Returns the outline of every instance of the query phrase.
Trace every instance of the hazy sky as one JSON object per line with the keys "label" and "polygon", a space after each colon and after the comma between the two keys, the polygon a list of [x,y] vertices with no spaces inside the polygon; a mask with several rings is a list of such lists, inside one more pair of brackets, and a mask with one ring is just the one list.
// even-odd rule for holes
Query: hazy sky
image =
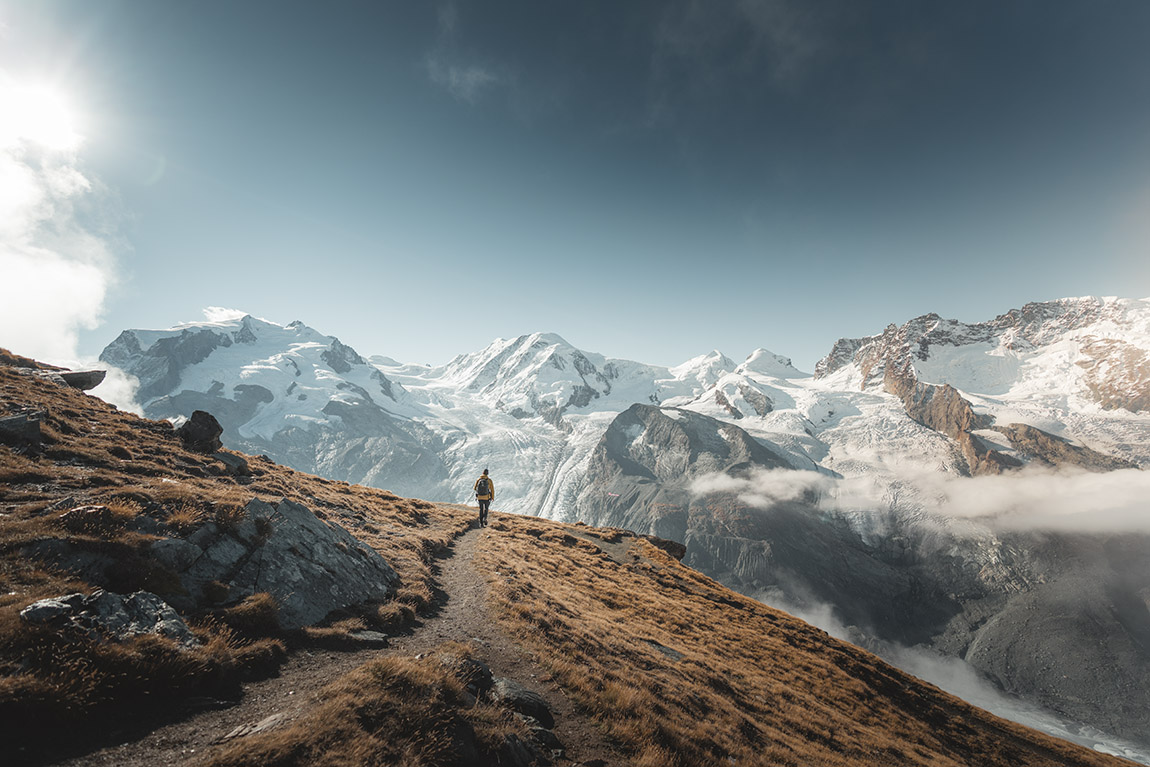
{"label": "hazy sky", "polygon": [[[0,277],[0,347],[26,314],[60,312],[58,337],[78,328],[78,351],[93,355],[126,327],[162,327],[200,317],[204,306],[236,307],[283,324],[297,318],[370,354],[435,364],[503,337],[544,329],[610,356],[672,365],[716,347],[736,359],[763,345],[810,370],[838,336],[870,334],[930,310],[965,320],[985,319],[1029,301],[1088,294],[1146,297],[1150,290],[1150,3],[1143,0],[899,2],[777,0],[630,2],[339,2],[0,0],[0,98],[36,81],[60,96],[81,139],[51,158],[10,137],[0,180],[11,278]],[[48,190],[36,197],[4,189],[27,166],[26,188]],[[58,296],[50,286],[73,266],[81,270]]]}

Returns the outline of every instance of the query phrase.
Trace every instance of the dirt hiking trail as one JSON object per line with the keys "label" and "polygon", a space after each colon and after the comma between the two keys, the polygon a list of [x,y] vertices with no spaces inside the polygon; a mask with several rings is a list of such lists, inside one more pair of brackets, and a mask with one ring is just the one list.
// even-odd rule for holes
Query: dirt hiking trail
{"label": "dirt hiking trail", "polygon": [[556,765],[623,765],[626,760],[608,746],[595,722],[579,712],[550,676],[525,652],[503,634],[487,606],[487,583],[472,565],[474,553],[487,536],[496,534],[488,528],[473,527],[456,539],[446,556],[437,562],[437,584],[441,592],[434,613],[418,621],[409,634],[390,637],[387,648],[346,651],[310,649],[294,651],[277,676],[244,684],[242,698],[237,702],[206,700],[192,701],[192,708],[200,708],[183,718],[144,732],[123,733],[124,742],[55,763],[60,767],[154,767],[158,765],[195,765],[208,757],[222,744],[233,744],[237,728],[247,728],[247,733],[282,727],[308,714],[323,686],[365,662],[391,655],[412,656],[430,652],[445,642],[454,641],[471,645],[473,657],[487,664],[495,676],[512,678],[543,696],[553,712],[556,724],[553,731],[566,748],[566,756],[556,761]]}

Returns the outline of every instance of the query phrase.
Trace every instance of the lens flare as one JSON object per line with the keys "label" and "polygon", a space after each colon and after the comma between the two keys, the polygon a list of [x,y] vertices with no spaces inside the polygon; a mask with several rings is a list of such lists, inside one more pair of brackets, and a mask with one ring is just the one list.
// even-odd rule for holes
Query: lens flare
{"label": "lens flare", "polygon": [[77,149],[82,139],[76,128],[75,115],[64,95],[58,90],[49,86],[22,84],[0,80],[0,147],[9,148],[24,144],[30,144],[54,151],[71,151]]}

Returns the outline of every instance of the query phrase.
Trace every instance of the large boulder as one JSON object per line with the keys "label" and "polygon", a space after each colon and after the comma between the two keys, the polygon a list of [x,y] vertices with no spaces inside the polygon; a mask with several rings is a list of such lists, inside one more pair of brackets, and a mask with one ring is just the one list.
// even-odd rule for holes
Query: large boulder
{"label": "large boulder", "polygon": [[317,622],[332,611],[360,603],[385,600],[391,596],[400,577],[377,552],[338,526],[325,523],[306,507],[285,499],[274,505],[255,498],[246,505],[242,519],[230,524],[209,522],[185,538],[165,538],[153,543],[149,552],[167,569],[176,573],[186,594],[172,597],[175,605],[189,609],[210,603],[233,604],[255,593],[269,592],[278,602],[280,625],[288,630]]}
{"label": "large boulder", "polygon": [[48,625],[58,629],[68,627],[77,629],[97,641],[121,641],[144,634],[157,634],[170,638],[186,648],[194,647],[199,643],[189,628],[172,607],[155,594],[140,591],[127,595],[120,595],[98,589],[91,596],[78,593],[36,601],[19,612],[21,619],[30,624]]}
{"label": "large boulder", "polygon": [[216,418],[206,411],[196,409],[188,420],[175,431],[185,446],[191,451],[207,454],[211,454],[221,450],[222,444],[219,438],[223,430]]}

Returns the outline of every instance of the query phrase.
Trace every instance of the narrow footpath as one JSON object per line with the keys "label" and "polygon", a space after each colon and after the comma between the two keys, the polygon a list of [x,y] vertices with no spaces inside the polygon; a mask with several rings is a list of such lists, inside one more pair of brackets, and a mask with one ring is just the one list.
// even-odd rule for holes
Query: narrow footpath
{"label": "narrow footpath", "polygon": [[343,674],[370,660],[391,655],[416,655],[431,652],[447,640],[471,644],[475,658],[488,664],[495,676],[512,678],[543,696],[553,712],[556,723],[554,731],[566,748],[566,755],[557,765],[618,765],[624,762],[605,741],[596,723],[575,710],[575,706],[542,668],[501,632],[486,603],[487,583],[471,564],[476,549],[491,531],[474,527],[456,540],[446,557],[438,561],[437,581],[442,593],[436,613],[421,620],[410,634],[391,637],[387,648],[352,651],[307,650],[295,651],[276,677],[245,684],[241,701],[230,705],[215,701],[201,701],[203,709],[182,719],[152,730],[139,738],[57,763],[61,767],[153,767],[157,765],[194,765],[241,731],[250,733],[284,726],[308,714],[320,689]]}

